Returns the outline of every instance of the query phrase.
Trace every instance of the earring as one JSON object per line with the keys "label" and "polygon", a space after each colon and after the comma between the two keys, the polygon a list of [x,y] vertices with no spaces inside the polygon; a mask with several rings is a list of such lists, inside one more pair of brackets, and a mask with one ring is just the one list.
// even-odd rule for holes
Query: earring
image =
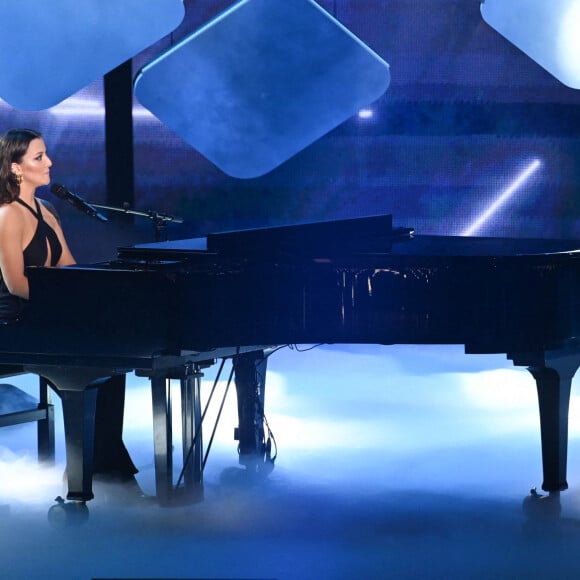
{"label": "earring", "polygon": [[22,184],[23,178],[22,174],[16,174],[16,182],[19,187]]}

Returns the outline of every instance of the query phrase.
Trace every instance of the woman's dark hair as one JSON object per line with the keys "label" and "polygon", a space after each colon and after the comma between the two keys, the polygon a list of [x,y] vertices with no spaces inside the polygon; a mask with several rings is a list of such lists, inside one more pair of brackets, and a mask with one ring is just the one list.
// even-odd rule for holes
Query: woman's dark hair
{"label": "woman's dark hair", "polygon": [[30,129],[12,129],[0,137],[0,204],[10,203],[18,197],[20,192],[20,187],[16,177],[11,169],[12,163],[20,163],[30,144],[35,139],[42,138],[42,134]]}

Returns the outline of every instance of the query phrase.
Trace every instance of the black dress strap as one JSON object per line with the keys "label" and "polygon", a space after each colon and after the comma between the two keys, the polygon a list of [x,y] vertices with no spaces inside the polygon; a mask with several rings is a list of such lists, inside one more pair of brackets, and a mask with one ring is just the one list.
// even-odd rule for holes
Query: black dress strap
{"label": "black dress strap", "polygon": [[20,198],[16,198],[15,201],[30,211],[39,221],[43,221],[41,211],[38,200],[35,199],[36,210],[34,209],[28,204],[23,200]]}
{"label": "black dress strap", "polygon": [[51,266],[55,266],[60,259],[62,252],[62,247],[57,235],[53,228],[44,220],[39,202],[35,198],[36,211],[19,197],[14,200],[30,211],[36,218],[38,222],[37,229],[33,238],[30,243],[24,251],[24,260],[25,266],[44,266],[48,255],[47,241],[51,251]]}

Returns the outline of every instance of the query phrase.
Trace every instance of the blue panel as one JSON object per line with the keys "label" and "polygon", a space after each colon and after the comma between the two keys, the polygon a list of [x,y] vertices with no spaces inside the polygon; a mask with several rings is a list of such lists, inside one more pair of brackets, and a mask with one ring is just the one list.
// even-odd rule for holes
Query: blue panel
{"label": "blue panel", "polygon": [[184,15],[183,0],[49,0],[10,0],[2,2],[2,19],[0,23],[0,97],[16,108],[26,110],[41,110],[55,105],[168,34],[179,25]]}
{"label": "blue panel", "polygon": [[244,0],[143,68],[136,80],[135,93],[140,102],[166,125],[227,174],[235,177],[252,178],[267,173],[378,98],[387,90],[390,80],[389,65],[311,0]]}
{"label": "blue panel", "polygon": [[580,2],[575,0],[484,0],[481,5],[481,14],[485,21],[513,44],[565,85],[575,89],[580,89]]}

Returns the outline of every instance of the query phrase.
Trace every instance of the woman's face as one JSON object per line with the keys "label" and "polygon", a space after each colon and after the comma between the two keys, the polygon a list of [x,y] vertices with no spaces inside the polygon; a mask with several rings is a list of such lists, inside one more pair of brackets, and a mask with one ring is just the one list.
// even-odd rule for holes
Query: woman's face
{"label": "woman's face", "polygon": [[21,186],[28,185],[34,188],[50,184],[50,169],[52,162],[46,152],[46,147],[42,137],[31,141],[27,150],[20,163],[12,163],[12,172],[22,176],[22,181]]}

